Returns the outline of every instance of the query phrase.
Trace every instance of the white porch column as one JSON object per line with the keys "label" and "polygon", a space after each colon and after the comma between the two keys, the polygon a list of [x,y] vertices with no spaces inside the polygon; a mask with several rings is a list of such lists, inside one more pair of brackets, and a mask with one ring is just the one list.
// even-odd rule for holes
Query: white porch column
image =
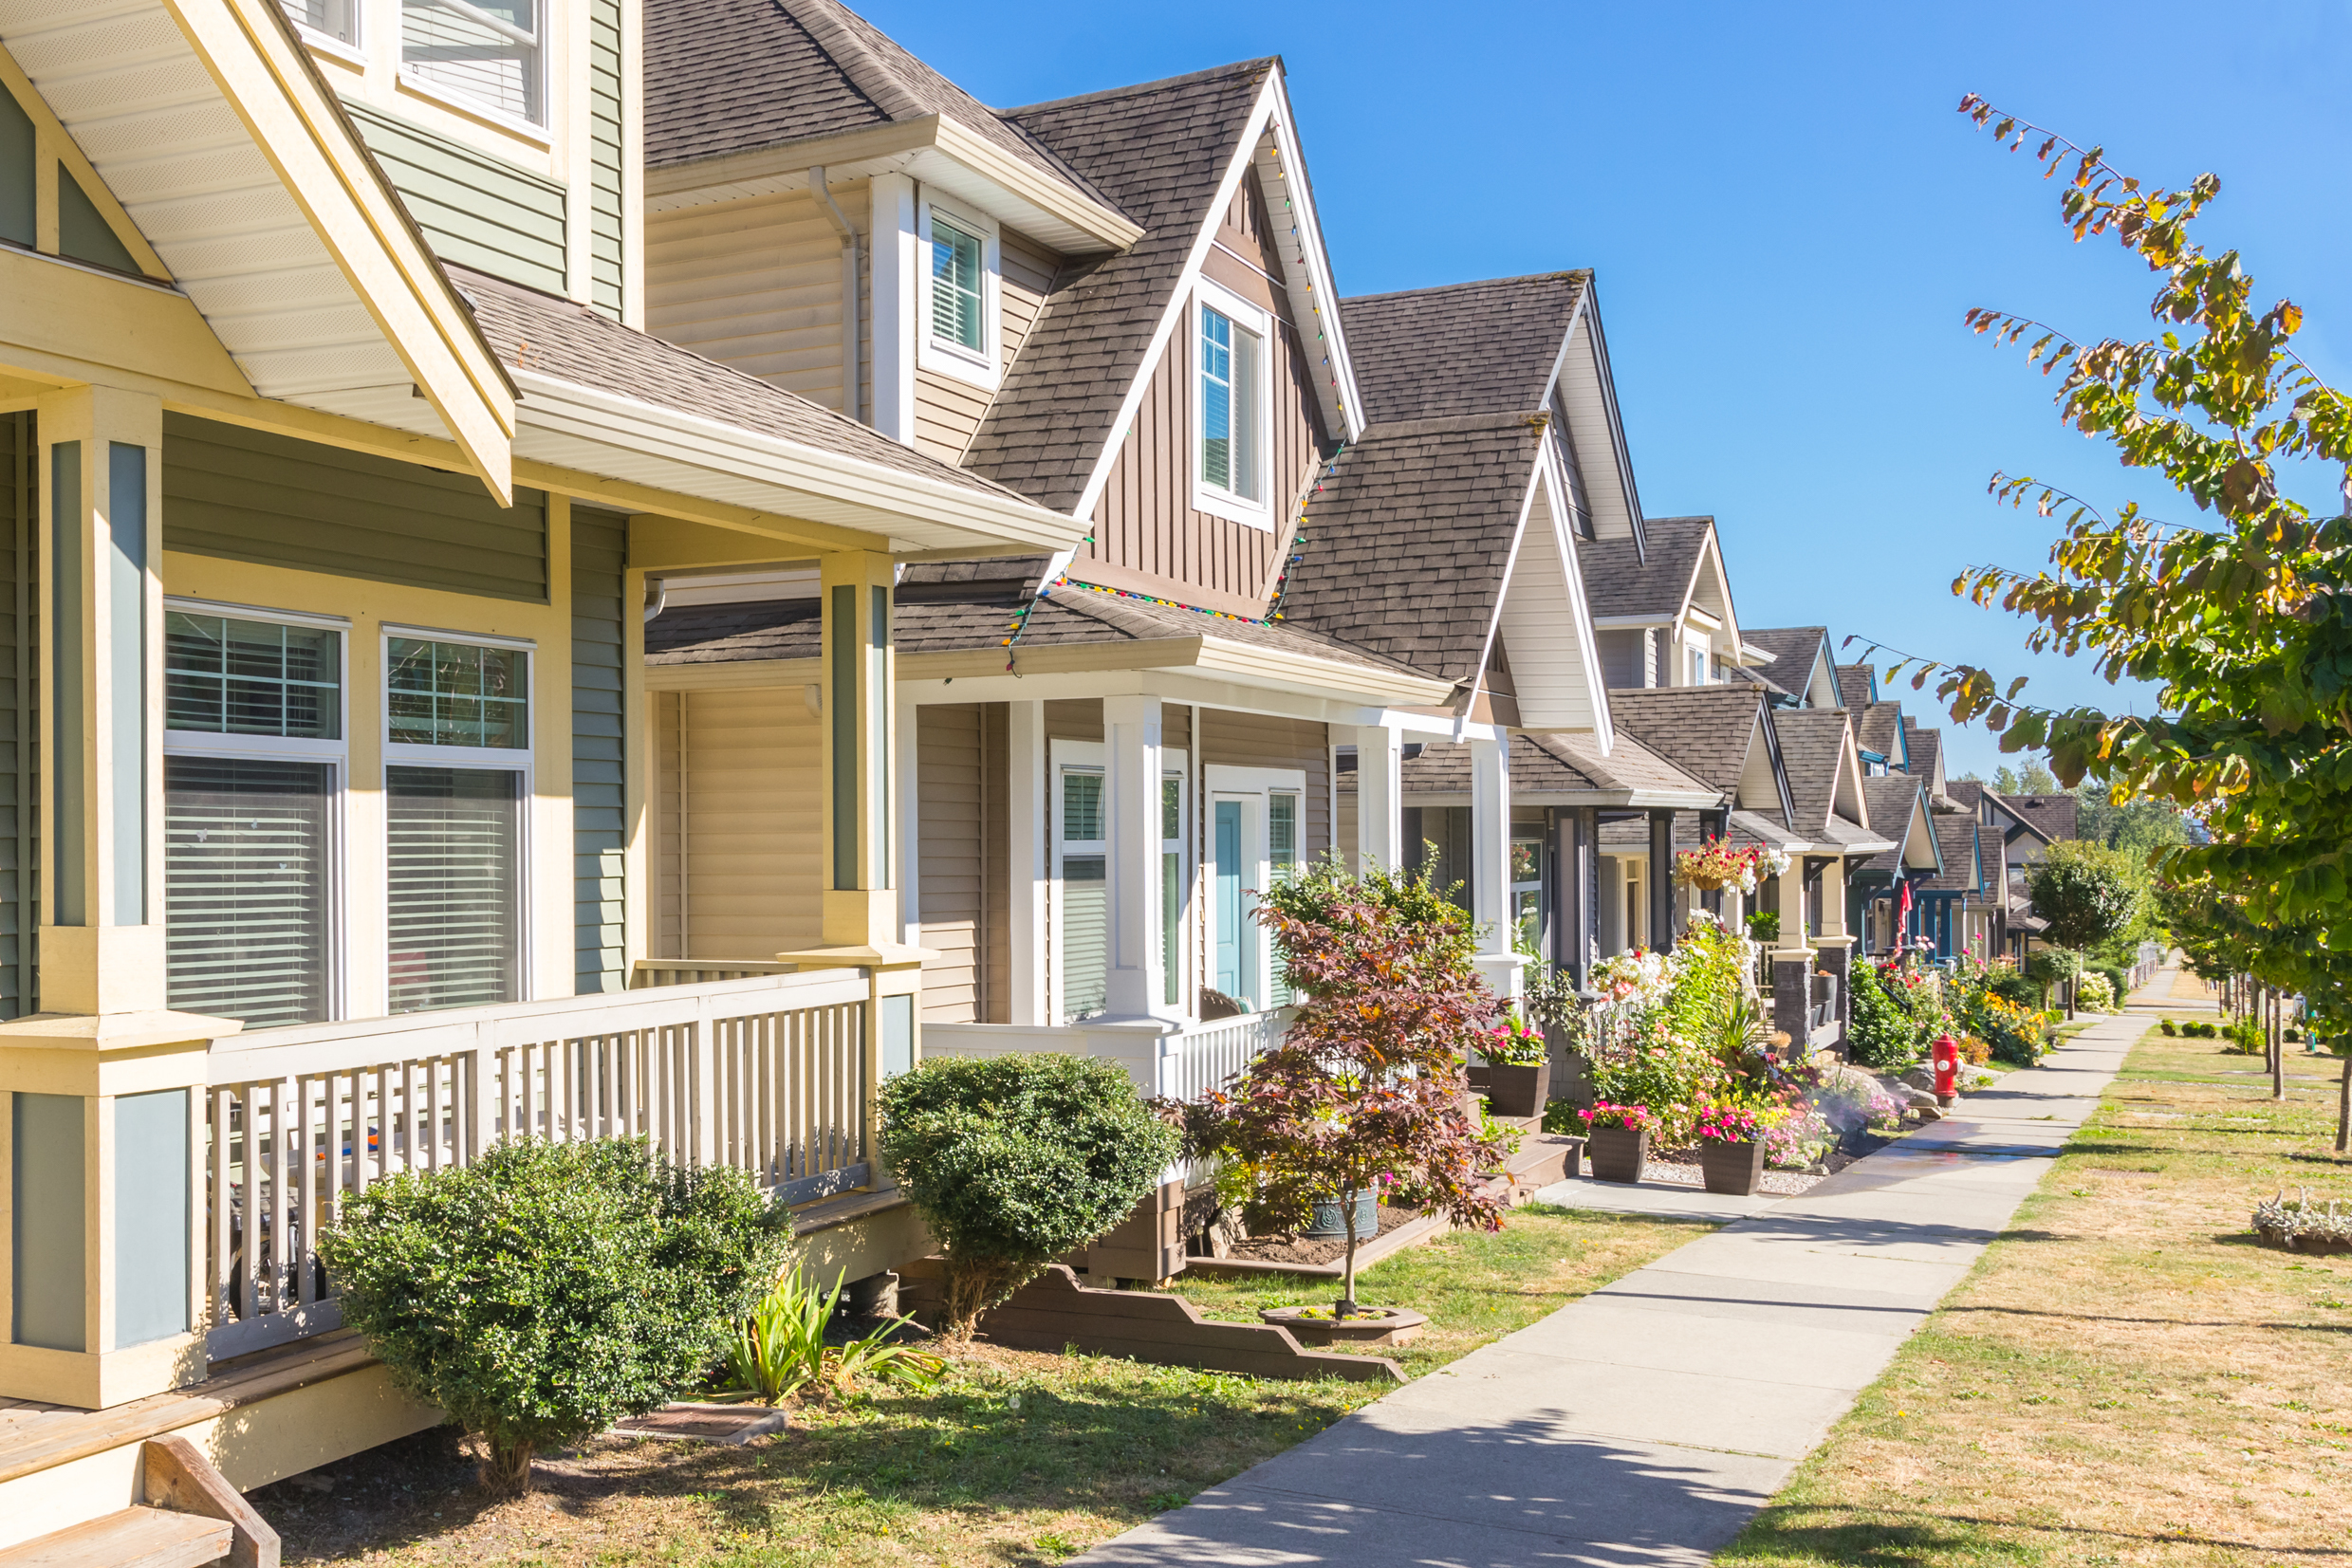
{"label": "white porch column", "polygon": [[1508,739],[1471,741],[1472,769],[1472,855],[1470,879],[1473,920],[1483,930],[1476,962],[1495,990],[1508,997],[1519,994],[1522,959],[1512,950],[1510,911],[1510,811],[1509,744]]}
{"label": "white porch column", "polygon": [[909,175],[884,174],[871,179],[871,261],[872,407],[874,428],[892,438],[911,445],[915,433],[915,379],[917,334],[918,329],[917,288],[922,270],[915,182]]}
{"label": "white porch column", "polygon": [[1007,1023],[1032,1026],[1051,1024],[1046,968],[1048,865],[1047,802],[1050,793],[1042,700],[1009,702],[1008,747],[1009,759],[1008,938],[1009,976]]}
{"label": "white porch column", "polygon": [[1357,833],[1353,852],[1356,871],[1361,875],[1375,863],[1393,871],[1402,865],[1400,773],[1402,755],[1401,734],[1397,729],[1383,726],[1354,727],[1350,732],[1357,758]]}
{"label": "white porch column", "polygon": [[1163,837],[1161,793],[1162,722],[1160,699],[1154,695],[1118,695],[1102,699],[1105,747],[1106,897],[1110,921],[1105,1006],[1112,1017],[1167,1017],[1177,1013],[1165,1000],[1165,960],[1161,935],[1160,860]]}

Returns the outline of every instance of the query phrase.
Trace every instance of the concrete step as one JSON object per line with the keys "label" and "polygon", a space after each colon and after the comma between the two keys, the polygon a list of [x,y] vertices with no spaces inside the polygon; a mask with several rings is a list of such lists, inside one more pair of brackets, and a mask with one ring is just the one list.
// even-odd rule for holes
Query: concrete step
{"label": "concrete step", "polygon": [[0,1568],[196,1568],[218,1561],[230,1552],[235,1529],[228,1521],[143,1506],[132,1506],[0,1551]]}

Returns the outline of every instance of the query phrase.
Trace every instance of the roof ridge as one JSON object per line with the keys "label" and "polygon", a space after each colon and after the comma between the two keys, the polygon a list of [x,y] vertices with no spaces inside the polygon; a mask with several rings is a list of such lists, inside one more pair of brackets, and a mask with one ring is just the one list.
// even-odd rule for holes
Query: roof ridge
{"label": "roof ridge", "polygon": [[1493,279],[1467,280],[1454,283],[1341,297],[1340,303],[1343,306],[1374,303],[1388,300],[1544,282],[1589,282],[1595,274],[1590,267]]}
{"label": "roof ridge", "polygon": [[1388,421],[1367,425],[1354,445],[1361,446],[1377,439],[1412,437],[1416,435],[1492,430],[1520,424],[1533,433],[1545,427],[1545,411],[1538,408],[1488,414],[1444,415],[1419,419]]}
{"label": "roof ridge", "polygon": [[1138,96],[1250,70],[1283,69],[1282,56],[1275,54],[1219,65],[1143,83],[1015,106],[991,109],[1000,119]]}

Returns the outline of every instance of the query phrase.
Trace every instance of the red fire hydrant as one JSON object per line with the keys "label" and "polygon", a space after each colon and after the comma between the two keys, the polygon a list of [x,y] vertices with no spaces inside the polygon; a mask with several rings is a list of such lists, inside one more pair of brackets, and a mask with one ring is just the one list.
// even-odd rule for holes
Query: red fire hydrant
{"label": "red fire hydrant", "polygon": [[1939,1036],[1934,1042],[1933,1054],[1935,1091],[1941,1105],[1950,1106],[1956,1097],[1957,1087],[1958,1047],[1954,1039],[1948,1033]]}

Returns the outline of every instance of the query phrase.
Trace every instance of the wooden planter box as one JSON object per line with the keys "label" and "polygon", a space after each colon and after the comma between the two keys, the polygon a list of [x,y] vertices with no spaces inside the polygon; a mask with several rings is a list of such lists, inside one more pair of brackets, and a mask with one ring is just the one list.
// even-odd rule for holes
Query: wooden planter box
{"label": "wooden planter box", "polygon": [[1547,1061],[1534,1065],[1493,1064],[1488,1067],[1489,1082],[1488,1098],[1491,1114],[1498,1117],[1542,1116],[1549,1098],[1551,1066]]}
{"label": "wooden planter box", "polygon": [[1641,1178],[1646,1159],[1647,1130],[1632,1131],[1623,1128],[1594,1126],[1588,1132],[1585,1152],[1594,1179],[1627,1184],[1638,1183]]}
{"label": "wooden planter box", "polygon": [[1761,1141],[1733,1143],[1709,1140],[1701,1146],[1701,1160],[1705,1190],[1712,1193],[1726,1195],[1754,1195],[1760,1189],[1764,1168],[1765,1147]]}

